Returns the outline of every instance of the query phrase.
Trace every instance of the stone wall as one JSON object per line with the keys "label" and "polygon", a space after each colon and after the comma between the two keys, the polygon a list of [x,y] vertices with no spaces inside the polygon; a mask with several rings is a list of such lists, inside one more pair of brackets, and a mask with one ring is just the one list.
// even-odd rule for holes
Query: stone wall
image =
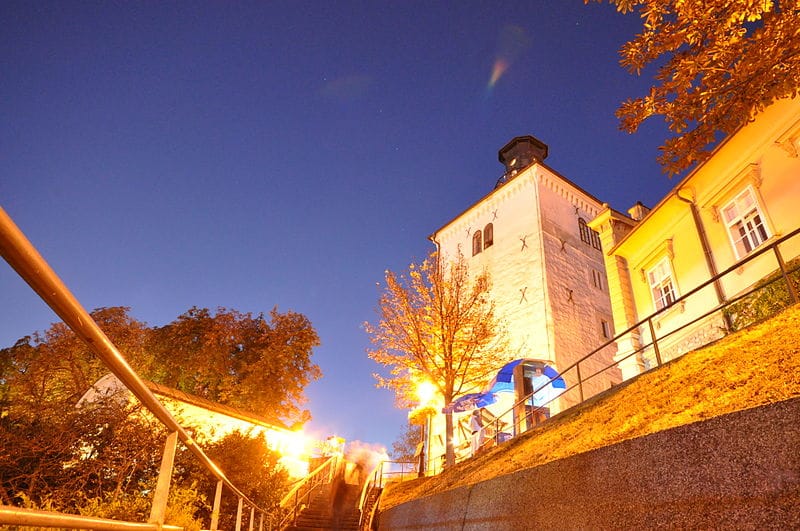
{"label": "stone wall", "polygon": [[635,439],[536,467],[399,505],[379,514],[379,528],[385,530],[423,529],[430,530],[632,529],[660,528],[689,529],[800,529],[800,427],[795,420],[800,417],[800,397],[782,402],[742,411]]}

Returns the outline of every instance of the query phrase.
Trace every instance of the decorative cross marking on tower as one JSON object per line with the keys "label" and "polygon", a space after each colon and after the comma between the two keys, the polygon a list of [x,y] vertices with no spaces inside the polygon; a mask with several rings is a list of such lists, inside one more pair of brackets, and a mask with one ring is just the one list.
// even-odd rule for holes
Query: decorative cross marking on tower
{"label": "decorative cross marking on tower", "polygon": [[566,252],[565,245],[566,247],[566,240],[560,239],[559,237],[560,244],[561,242],[561,246],[560,250],[563,252]]}
{"label": "decorative cross marking on tower", "polygon": [[519,238],[522,243],[521,251],[527,248],[527,245],[526,240],[528,236],[526,235],[524,236]]}
{"label": "decorative cross marking on tower", "polygon": [[497,213],[498,212],[496,208],[493,212],[493,216],[492,221],[496,220],[498,216]]}
{"label": "decorative cross marking on tower", "polygon": [[567,289],[568,294],[568,298],[567,300],[574,303],[573,296],[573,290],[571,289]]}
{"label": "decorative cross marking on tower", "polygon": [[526,302],[527,302],[526,293],[527,287],[524,287],[519,290],[521,294],[521,297],[519,303]]}
{"label": "decorative cross marking on tower", "polygon": [[466,234],[468,238],[471,236],[471,226],[466,228]]}
{"label": "decorative cross marking on tower", "polygon": [[577,205],[573,205],[574,207],[575,215],[578,215],[579,213],[579,207]]}

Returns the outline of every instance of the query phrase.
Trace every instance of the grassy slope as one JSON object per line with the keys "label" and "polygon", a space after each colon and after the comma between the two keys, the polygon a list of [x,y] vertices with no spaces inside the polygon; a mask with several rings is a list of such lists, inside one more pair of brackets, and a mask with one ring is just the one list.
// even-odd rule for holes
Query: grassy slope
{"label": "grassy slope", "polygon": [[687,354],[658,369],[647,373],[552,419],[545,424],[489,452],[464,462],[436,477],[419,479],[389,486],[380,505],[384,509],[412,499],[479,482],[491,478],[655,432],[740,410],[784,400],[800,395],[800,306],[796,305],[768,321],[731,335],[708,347]]}

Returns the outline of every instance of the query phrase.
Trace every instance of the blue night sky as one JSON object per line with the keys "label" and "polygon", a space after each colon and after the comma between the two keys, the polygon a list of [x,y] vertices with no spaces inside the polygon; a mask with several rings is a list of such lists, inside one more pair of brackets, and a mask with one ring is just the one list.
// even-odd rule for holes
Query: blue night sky
{"label": "blue night sky", "polygon": [[[641,28],[637,15],[618,15],[612,6],[573,0],[515,2],[86,2],[3,1],[0,13],[0,203],[88,310],[104,306],[130,306],[132,315],[152,326],[165,325],[192,306],[259,312],[295,310],[309,316],[323,342],[313,355],[325,375],[306,390],[313,419],[306,431],[321,438],[333,434],[389,447],[407,419],[388,390],[376,388],[372,373],[381,369],[365,356],[369,343],[361,323],[374,318],[384,270],[400,271],[432,250],[426,237],[490,191],[502,172],[496,152],[514,136],[532,134],[550,146],[547,164],[600,199],[623,211],[639,200],[652,207],[673,184],[656,165],[657,147],[668,134],[662,122],[647,123],[635,136],[619,132],[614,112],[621,100],[643,94],[651,80],[630,75],[618,65],[618,48]],[[0,266],[0,348],[49,325],[58,318],[4,262]]]}

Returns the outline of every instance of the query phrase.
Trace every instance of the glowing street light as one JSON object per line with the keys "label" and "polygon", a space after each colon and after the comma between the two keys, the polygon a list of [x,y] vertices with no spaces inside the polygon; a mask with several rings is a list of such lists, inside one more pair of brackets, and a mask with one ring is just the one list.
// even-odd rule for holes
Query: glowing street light
{"label": "glowing street light", "polygon": [[423,406],[428,405],[435,395],[436,391],[436,386],[429,381],[425,380],[420,382],[416,386],[416,393],[422,407]]}
{"label": "glowing street light", "polygon": [[423,380],[416,383],[416,393],[421,405],[416,408],[416,412],[424,414],[424,420],[422,424],[422,448],[420,458],[420,462],[419,477],[426,475],[429,469],[430,440],[431,430],[432,407],[431,403],[436,394],[436,386],[431,382],[427,380]]}

